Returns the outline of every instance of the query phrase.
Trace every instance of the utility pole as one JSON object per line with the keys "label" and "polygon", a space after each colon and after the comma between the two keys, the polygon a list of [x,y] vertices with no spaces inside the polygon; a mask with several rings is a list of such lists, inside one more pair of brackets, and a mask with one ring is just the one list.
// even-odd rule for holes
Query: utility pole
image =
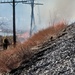
{"label": "utility pole", "polygon": [[13,38],[14,48],[16,45],[16,30],[15,19],[15,0],[13,0]]}
{"label": "utility pole", "polygon": [[15,16],[15,3],[23,3],[24,1],[24,3],[28,1],[25,0],[21,1],[17,1],[13,0],[14,1],[2,1],[0,2],[1,4],[4,3],[12,3],[13,9],[13,40],[14,48],[16,45],[16,29]]}
{"label": "utility pole", "polygon": [[35,24],[34,17],[34,0],[31,0],[31,22],[30,33],[30,37],[32,34],[32,28],[33,20]]}
{"label": "utility pole", "polygon": [[34,3],[34,0],[31,0],[27,3],[23,3],[26,4],[30,4],[31,6],[31,18],[30,31],[30,37],[32,34],[32,30],[33,32],[32,26],[33,28],[33,21],[35,26],[35,24],[34,13],[34,5],[44,5],[41,3]]}

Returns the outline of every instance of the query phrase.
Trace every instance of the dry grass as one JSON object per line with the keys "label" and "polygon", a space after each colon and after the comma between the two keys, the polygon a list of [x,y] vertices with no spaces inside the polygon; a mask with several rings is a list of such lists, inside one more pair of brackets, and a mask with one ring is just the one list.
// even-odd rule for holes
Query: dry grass
{"label": "dry grass", "polygon": [[48,27],[48,28],[38,32],[38,33],[35,34],[25,42],[23,44],[19,44],[15,47],[17,48],[13,48],[9,50],[1,51],[0,54],[0,72],[8,72],[15,68],[16,68],[24,61],[22,60],[26,60],[30,58],[34,53],[35,52],[31,51],[31,48],[38,45],[39,44],[44,43],[42,42],[48,39],[46,38],[51,38],[49,37],[54,36],[58,34],[62,29],[66,27],[67,26],[63,23],[58,23],[60,24],[57,24],[51,27]]}
{"label": "dry grass", "polygon": [[[46,40],[48,39],[46,38],[50,38],[52,35],[54,37],[67,26],[64,22],[61,22],[57,24],[47,28],[48,29],[44,29],[35,34],[26,42],[25,41],[25,45],[31,46],[37,45],[41,43]],[[29,44],[30,44],[31,45],[29,45]]]}

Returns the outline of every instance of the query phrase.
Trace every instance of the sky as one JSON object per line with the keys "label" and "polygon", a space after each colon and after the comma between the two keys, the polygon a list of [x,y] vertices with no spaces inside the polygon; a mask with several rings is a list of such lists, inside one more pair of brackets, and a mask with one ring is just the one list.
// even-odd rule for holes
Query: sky
{"label": "sky", "polygon": [[[35,3],[41,3],[44,5],[35,5],[34,8],[35,25],[36,29],[35,27],[35,30],[40,30],[49,26],[53,25],[53,23],[57,23],[64,20],[65,21],[68,23],[74,22],[75,20],[75,13],[74,15],[75,11],[75,0],[35,0]],[[19,30],[23,30],[25,31],[30,29],[31,15],[31,6],[29,4],[25,4],[19,3],[21,4],[17,4],[16,7],[16,29]],[[13,27],[12,22],[12,5],[10,4],[0,4],[0,22],[3,21],[6,23],[6,28],[12,29],[12,25]],[[9,0],[0,0],[1,1],[11,1]]]}

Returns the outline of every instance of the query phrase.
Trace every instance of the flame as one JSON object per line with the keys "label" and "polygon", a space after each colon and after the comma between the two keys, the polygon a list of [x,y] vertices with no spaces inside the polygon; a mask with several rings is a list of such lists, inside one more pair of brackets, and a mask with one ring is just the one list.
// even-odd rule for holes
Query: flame
{"label": "flame", "polygon": [[18,38],[28,38],[29,36],[29,32],[24,32],[26,33],[20,34],[19,33]]}
{"label": "flame", "polygon": [[25,41],[29,36],[29,32],[26,32],[22,34],[18,34],[17,37],[21,43],[22,42]]}

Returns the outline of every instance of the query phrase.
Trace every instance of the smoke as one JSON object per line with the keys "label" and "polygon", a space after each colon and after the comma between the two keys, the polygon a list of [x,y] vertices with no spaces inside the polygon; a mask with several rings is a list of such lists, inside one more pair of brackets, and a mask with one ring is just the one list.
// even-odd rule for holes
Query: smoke
{"label": "smoke", "polygon": [[18,41],[22,43],[27,40],[28,37],[29,39],[29,32],[28,31],[22,34],[17,34]]}
{"label": "smoke", "polygon": [[60,20],[63,19],[67,22],[69,23],[69,22],[75,18],[74,16],[75,10],[74,11],[75,7],[75,0],[57,0],[56,3],[56,11],[59,16],[60,18],[61,16]]}
{"label": "smoke", "polygon": [[[39,6],[40,8],[40,13],[41,17],[40,15],[41,21],[41,27],[43,24],[43,27],[47,27],[49,25],[54,25],[52,24],[57,23],[61,21],[64,21],[69,24],[70,23],[74,21],[75,21],[75,13],[74,15],[75,11],[75,0],[49,0],[45,1],[47,0],[42,0],[41,3],[45,4],[43,6]],[[38,12],[37,9],[36,12]]]}

